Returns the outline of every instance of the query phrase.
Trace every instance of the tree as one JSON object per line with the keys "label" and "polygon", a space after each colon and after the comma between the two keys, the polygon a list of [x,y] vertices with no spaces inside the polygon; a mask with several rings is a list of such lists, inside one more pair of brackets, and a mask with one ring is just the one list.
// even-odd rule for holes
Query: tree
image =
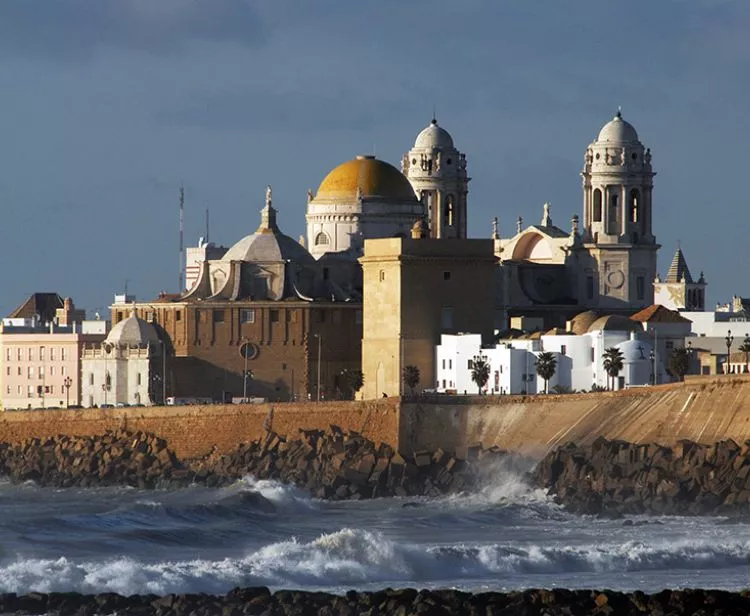
{"label": "tree", "polygon": [[744,353],[745,357],[745,371],[750,370],[750,337],[746,336],[742,344],[738,350]]}
{"label": "tree", "polygon": [[402,375],[402,379],[405,385],[410,388],[412,395],[414,394],[414,390],[420,381],[420,373],[419,368],[413,365],[408,365],[403,368]]}
{"label": "tree", "polygon": [[545,388],[545,393],[548,393],[548,382],[554,375],[556,371],[557,360],[552,352],[542,352],[537,356],[536,367],[536,374],[544,380]]}
{"label": "tree", "polygon": [[610,379],[612,379],[612,389],[614,389],[614,379],[617,377],[624,366],[624,359],[622,351],[614,347],[608,347],[603,354],[603,366]]}
{"label": "tree", "polygon": [[669,360],[669,372],[680,381],[684,380],[684,376],[689,370],[690,357],[689,352],[686,348],[682,347],[678,348],[675,348],[670,355]]}
{"label": "tree", "polygon": [[482,390],[486,385],[489,379],[490,373],[490,365],[487,360],[486,357],[477,355],[474,358],[472,363],[471,376],[473,382],[478,386],[478,390],[480,395]]}
{"label": "tree", "polygon": [[352,370],[346,369],[341,372],[341,380],[345,395],[350,399],[354,399],[355,395],[364,385],[364,377],[361,370]]}

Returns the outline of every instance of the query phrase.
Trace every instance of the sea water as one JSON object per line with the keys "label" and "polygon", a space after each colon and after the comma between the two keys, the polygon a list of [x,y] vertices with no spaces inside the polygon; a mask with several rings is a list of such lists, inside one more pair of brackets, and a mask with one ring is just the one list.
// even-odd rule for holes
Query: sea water
{"label": "sea water", "polygon": [[0,484],[0,592],[58,591],[140,593],[226,592],[239,585],[335,591],[392,587],[451,587],[474,591],[550,587],[660,590],[665,587],[744,588],[750,579],[750,525],[728,524],[721,518],[637,517],[628,522],[570,515],[562,510],[543,491],[528,489],[518,477],[501,471],[480,492],[437,499],[393,498],[354,502],[324,502],[311,499],[294,487],[247,478],[221,490],[201,487],[144,491],[124,488],[52,489],[29,485]]}

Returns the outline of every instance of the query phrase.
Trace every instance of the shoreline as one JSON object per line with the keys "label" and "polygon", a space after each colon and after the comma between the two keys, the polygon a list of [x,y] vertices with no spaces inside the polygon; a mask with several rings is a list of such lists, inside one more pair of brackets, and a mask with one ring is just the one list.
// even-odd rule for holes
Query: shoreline
{"label": "shoreline", "polygon": [[395,615],[406,616],[421,614],[440,615],[497,614],[514,615],[613,614],[622,615],[678,613],[712,615],[750,614],[750,591],[735,592],[697,589],[665,590],[652,594],[603,590],[533,589],[519,591],[470,593],[449,589],[419,590],[408,588],[361,592],[352,590],[342,595],[328,593],[291,590],[279,590],[273,593],[266,587],[250,588],[236,588],[224,595],[191,594],[167,595],[133,595],[127,597],[113,593],[87,594],[34,592],[19,596],[12,593],[0,594],[0,612],[20,614],[52,614],[63,616],[78,614],[127,614],[131,616],[186,616],[190,614],[263,615],[341,614],[355,616],[367,614],[371,616]]}

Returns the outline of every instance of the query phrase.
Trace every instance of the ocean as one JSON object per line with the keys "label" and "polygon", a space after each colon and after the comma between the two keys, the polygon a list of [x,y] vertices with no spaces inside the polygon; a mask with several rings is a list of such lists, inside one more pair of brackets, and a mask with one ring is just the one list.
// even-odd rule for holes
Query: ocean
{"label": "ocean", "polygon": [[239,585],[343,592],[351,588],[367,590],[387,587],[456,588],[473,591],[553,587],[656,591],[663,588],[696,587],[736,590],[746,587],[750,576],[750,524],[727,524],[723,518],[637,518],[609,520],[569,515],[542,491],[529,489],[518,476],[503,472],[493,476],[491,484],[474,494],[433,499],[393,498],[351,502],[320,502],[289,486],[247,478],[223,489],[196,487],[145,491],[125,488],[53,489],[29,485],[0,484],[0,592],[116,592],[121,594],[206,592],[223,594]]}

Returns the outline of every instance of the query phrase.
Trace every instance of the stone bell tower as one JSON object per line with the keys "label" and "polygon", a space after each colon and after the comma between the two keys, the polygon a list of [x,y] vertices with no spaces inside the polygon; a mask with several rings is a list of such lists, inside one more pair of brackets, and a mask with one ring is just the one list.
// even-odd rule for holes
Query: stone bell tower
{"label": "stone bell tower", "polygon": [[467,175],[466,156],[455,148],[451,135],[433,118],[429,125],[418,134],[413,148],[402,158],[402,171],[410,181],[418,198],[423,204],[431,238],[467,238],[467,201],[469,177]]}
{"label": "stone bell tower", "polygon": [[656,275],[657,244],[652,229],[652,194],[654,173],[651,166],[651,152],[640,142],[635,128],[622,117],[619,110],[614,118],[601,129],[597,138],[586,150],[584,167],[581,174],[583,182],[583,218],[582,241],[591,258],[580,283],[579,296],[582,303],[592,307],[627,310],[641,308],[652,304],[654,296],[652,282]]}

